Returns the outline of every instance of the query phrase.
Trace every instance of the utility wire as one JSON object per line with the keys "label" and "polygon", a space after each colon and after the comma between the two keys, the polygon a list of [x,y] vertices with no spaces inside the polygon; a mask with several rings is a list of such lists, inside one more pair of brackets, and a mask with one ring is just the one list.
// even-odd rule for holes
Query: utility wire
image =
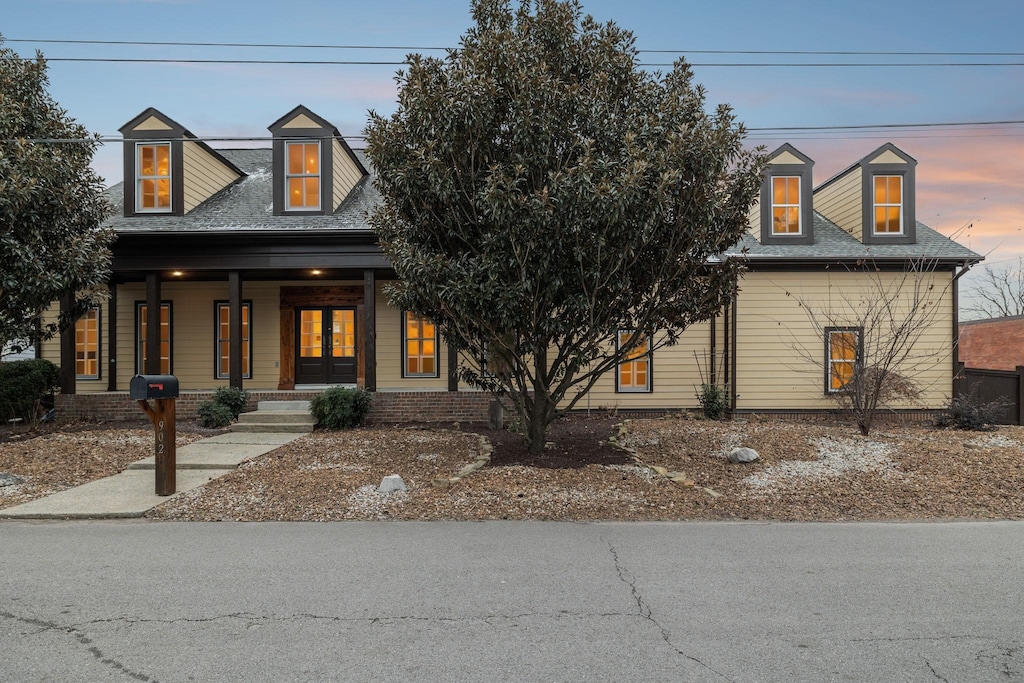
{"label": "utility wire", "polygon": [[[265,65],[362,65],[385,66],[408,66],[410,62],[404,61],[324,60],[229,59],[134,58],[69,57],[42,57],[47,62],[127,63],[188,64],[242,64]],[[1024,66],[1024,62],[916,62],[852,63],[846,62],[794,63],[735,63],[691,62],[688,66],[706,68],[883,68],[1014,67]],[[674,63],[637,63],[638,67],[673,67]],[[36,61],[36,57],[4,57],[0,61]]]}
{"label": "utility wire", "polygon": [[[79,39],[26,39],[4,38],[4,42],[21,43],[71,44],[204,47],[257,48],[326,49],[393,50],[430,51],[443,51],[451,48],[435,46],[410,46],[318,44],[202,42],[168,41],[85,40]],[[703,50],[681,49],[638,49],[638,53],[659,54],[733,54],[758,55],[828,55],[863,56],[1024,56],[1024,52],[978,52],[956,51],[847,51],[761,50]]]}

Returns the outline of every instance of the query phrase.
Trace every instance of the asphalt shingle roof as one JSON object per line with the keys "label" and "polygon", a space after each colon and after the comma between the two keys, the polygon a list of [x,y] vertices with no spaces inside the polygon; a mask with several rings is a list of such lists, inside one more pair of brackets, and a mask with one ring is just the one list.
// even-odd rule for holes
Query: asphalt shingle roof
{"label": "asphalt shingle roof", "polygon": [[750,260],[765,260],[773,258],[828,259],[833,258],[934,258],[971,261],[981,260],[981,256],[920,222],[916,223],[916,244],[864,244],[816,211],[814,217],[814,245],[762,244],[748,234],[732,249],[728,251],[727,255],[737,255],[745,248]]}
{"label": "asphalt shingle roof", "polygon": [[[167,232],[323,230],[368,230],[367,213],[380,199],[372,181],[372,168],[362,151],[354,152],[370,173],[359,182],[334,214],[322,216],[274,216],[273,211],[272,149],[225,149],[217,151],[248,175],[223,190],[184,216],[152,215],[137,217],[114,216],[107,223],[119,232]],[[934,258],[971,261],[980,260],[981,256],[921,223],[917,223],[917,243],[898,245],[864,245],[821,214],[814,212],[814,245],[764,245],[748,234],[726,255],[739,255],[744,248],[750,260],[799,259],[894,258]],[[117,208],[123,204],[123,182],[108,189],[107,195]]]}
{"label": "asphalt shingle roof", "polygon": [[[364,176],[334,214],[319,216],[274,216],[273,209],[272,149],[223,149],[217,151],[248,175],[221,191],[184,216],[152,215],[137,217],[114,216],[106,223],[119,232],[214,231],[297,230],[369,230],[365,212],[379,201],[379,196],[372,184],[372,176]],[[119,208],[123,205],[123,183],[118,183],[107,191],[108,198]],[[361,152],[355,151],[365,167],[369,168],[369,163]]]}

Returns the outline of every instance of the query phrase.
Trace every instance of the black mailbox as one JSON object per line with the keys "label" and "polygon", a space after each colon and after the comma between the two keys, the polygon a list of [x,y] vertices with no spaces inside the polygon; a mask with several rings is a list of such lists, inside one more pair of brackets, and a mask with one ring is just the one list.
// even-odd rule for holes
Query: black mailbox
{"label": "black mailbox", "polygon": [[179,386],[178,379],[172,375],[135,375],[130,382],[130,398],[139,400],[156,399],[179,398]]}

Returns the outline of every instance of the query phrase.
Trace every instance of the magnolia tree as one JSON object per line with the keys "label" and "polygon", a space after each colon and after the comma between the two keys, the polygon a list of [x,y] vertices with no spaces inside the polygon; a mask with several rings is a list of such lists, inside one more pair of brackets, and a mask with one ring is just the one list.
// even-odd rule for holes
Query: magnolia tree
{"label": "magnolia tree", "polygon": [[[744,131],[727,105],[706,112],[703,87],[694,84],[691,69],[682,59],[665,75],[641,69],[631,32],[583,16],[578,1],[538,0],[513,8],[508,0],[473,0],[474,25],[444,59],[410,55],[408,71],[398,73],[398,109],[390,118],[371,112],[366,141],[382,200],[370,219],[401,281],[387,290],[394,306],[429,316],[464,359],[458,371],[462,380],[507,398],[517,413],[531,452],[541,452],[549,424],[641,344],[652,350],[675,343],[686,326],[711,318],[733,294],[737,265],[714,258],[736,244],[747,228],[747,212],[760,187],[762,154],[742,149]],[[616,343],[619,329],[633,332]]]}
{"label": "magnolia tree", "polygon": [[[8,345],[19,346],[22,340],[48,338],[98,300],[97,288],[105,282],[109,269],[111,232],[100,227],[111,208],[102,195],[102,181],[89,166],[98,143],[47,94],[46,64],[40,54],[33,60],[22,60],[12,50],[0,47],[0,251],[0,349]],[[71,305],[66,307],[59,321],[41,325],[40,312],[65,294],[72,294]]]}

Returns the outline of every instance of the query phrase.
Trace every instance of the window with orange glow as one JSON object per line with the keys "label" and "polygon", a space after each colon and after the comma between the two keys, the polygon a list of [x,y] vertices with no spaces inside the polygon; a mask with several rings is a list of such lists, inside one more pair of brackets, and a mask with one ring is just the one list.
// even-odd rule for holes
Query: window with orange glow
{"label": "window with orange glow", "polygon": [[320,200],[320,170],[321,166],[319,142],[285,142],[285,157],[286,209],[291,210],[319,210],[321,205]]}
{"label": "window with orange glow", "polygon": [[94,308],[87,311],[85,315],[77,320],[75,326],[75,357],[76,379],[96,379],[100,378],[99,309]]}
{"label": "window with orange glow", "polygon": [[[160,347],[159,351],[160,357],[160,374],[172,374],[171,355],[171,303],[162,303],[160,309]],[[147,304],[139,302],[137,306],[137,322],[136,337],[137,341],[136,368],[137,372],[144,374],[148,350],[146,342],[148,321]]]}
{"label": "window with orange glow", "polygon": [[800,234],[801,230],[800,219],[800,176],[776,176],[771,178],[772,184],[772,234]]}
{"label": "window with orange glow", "polygon": [[355,337],[355,311],[350,309],[341,309],[332,311],[332,342],[331,349],[332,357],[341,357],[354,358],[356,354]]}
{"label": "window with orange glow", "polygon": [[300,315],[300,322],[299,345],[300,357],[307,358],[318,358],[323,356],[323,310],[301,310]]}
{"label": "window with orange glow", "polygon": [[893,176],[875,175],[874,180],[874,230],[876,234],[903,234],[902,176]]}
{"label": "window with orange glow", "polygon": [[650,353],[649,339],[643,335],[639,335],[633,341],[634,331],[630,330],[620,330],[618,334],[617,343],[620,349],[626,347],[632,340],[633,344],[619,365],[617,371],[617,390],[623,392],[651,392]]}
{"label": "window with orange glow", "polygon": [[404,319],[404,363],[403,372],[405,377],[438,377],[437,349],[437,332],[436,327],[432,321],[425,317],[412,312],[406,312]]}
{"label": "window with orange glow", "polygon": [[136,195],[136,210],[140,212],[171,212],[171,188],[170,143],[137,144]]}
{"label": "window with orange glow", "polygon": [[828,373],[827,392],[837,392],[843,390],[853,378],[860,355],[860,329],[835,329],[827,331]]}
{"label": "window with orange glow", "polygon": [[[217,310],[217,371],[215,377],[219,379],[230,379],[230,304],[217,302],[216,306]],[[242,375],[244,379],[252,379],[250,363],[251,353],[251,339],[250,330],[251,308],[249,303],[243,303],[241,308],[242,324]]]}

